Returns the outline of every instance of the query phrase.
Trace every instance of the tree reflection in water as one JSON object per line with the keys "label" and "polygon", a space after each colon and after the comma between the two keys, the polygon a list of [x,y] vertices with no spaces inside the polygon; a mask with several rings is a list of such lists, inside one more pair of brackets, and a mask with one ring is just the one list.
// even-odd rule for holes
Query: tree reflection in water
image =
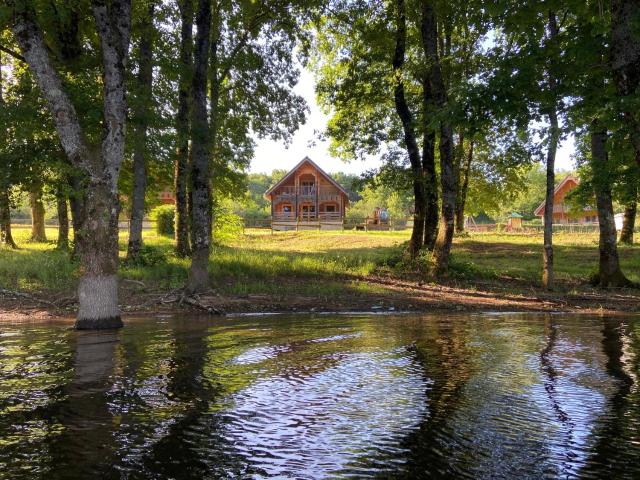
{"label": "tree reflection in water", "polygon": [[0,335],[0,478],[115,478],[374,478],[430,478],[439,477],[508,478],[531,477],[640,478],[640,402],[638,384],[640,325],[636,319],[551,315],[478,315],[443,318],[431,316],[306,316],[251,319],[134,319],[120,332],[73,332],[63,326],[5,325]]}

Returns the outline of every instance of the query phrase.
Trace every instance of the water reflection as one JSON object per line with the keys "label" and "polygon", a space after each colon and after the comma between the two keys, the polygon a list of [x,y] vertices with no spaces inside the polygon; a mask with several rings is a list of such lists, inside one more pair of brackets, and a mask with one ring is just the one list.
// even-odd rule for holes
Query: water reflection
{"label": "water reflection", "polygon": [[211,321],[207,319],[135,320],[120,332],[95,333],[70,331],[65,325],[7,325],[0,329],[0,478],[299,478],[425,478],[444,477],[475,478],[640,478],[640,391],[638,385],[640,322],[636,319],[547,315],[462,316],[451,318],[410,316],[261,318]]}

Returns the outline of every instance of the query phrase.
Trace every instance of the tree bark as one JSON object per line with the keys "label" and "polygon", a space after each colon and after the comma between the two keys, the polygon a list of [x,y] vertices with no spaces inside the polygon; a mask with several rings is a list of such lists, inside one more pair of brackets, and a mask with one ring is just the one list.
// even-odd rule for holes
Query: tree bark
{"label": "tree bark", "polygon": [[67,180],[70,188],[69,199],[69,203],[71,214],[71,223],[73,228],[74,234],[72,257],[80,257],[80,246],[81,242],[77,239],[82,235],[82,226],[84,222],[84,210],[83,203],[85,196],[85,180],[80,172],[76,171],[70,173]]}
{"label": "tree bark", "polygon": [[545,289],[550,290],[554,289],[554,278],[553,237],[553,216],[554,202],[555,180],[555,160],[559,135],[558,119],[555,107],[548,115],[550,125],[549,142],[547,151],[546,166],[546,187],[545,204],[543,220],[544,225],[543,240],[544,244],[543,251],[543,267],[542,284]]}
{"label": "tree bark", "polygon": [[[548,112],[549,128],[548,145],[546,163],[546,190],[544,216],[543,251],[543,267],[542,284],[545,289],[550,290],[554,289],[554,268],[553,245],[553,218],[555,183],[555,163],[556,155],[560,134],[558,116],[557,111],[558,107],[556,98],[557,82],[554,74],[549,65],[546,70],[549,88],[552,95],[552,103]],[[558,36],[558,27],[555,12],[550,11],[548,16],[549,18],[549,37],[552,42]]]}
{"label": "tree bark", "polygon": [[[440,177],[442,193],[440,224],[437,238],[434,247],[434,257],[433,273],[438,276],[447,274],[454,231],[456,195],[456,182],[454,169],[453,146],[453,129],[448,120],[444,117],[440,122],[440,140],[439,144],[440,162]],[[442,113],[448,104],[447,91],[443,79],[438,51],[438,24],[436,12],[432,0],[422,0],[421,31],[423,49],[429,68],[429,79],[436,106]]]}
{"label": "tree bark", "polygon": [[[9,196],[10,187],[11,187],[9,178],[5,178],[0,185],[0,243],[17,250],[17,246],[13,239],[11,229],[11,219],[10,212],[11,204]],[[4,108],[2,64],[2,56],[0,51],[0,108]],[[7,132],[5,128],[0,128],[0,143],[5,143]]]}
{"label": "tree bark", "polygon": [[405,60],[406,40],[406,8],[404,0],[396,0],[396,17],[395,50],[392,64],[395,78],[394,95],[395,109],[403,128],[405,146],[410,162],[413,180],[414,200],[414,222],[408,251],[412,258],[416,257],[424,244],[425,232],[426,208],[425,180],[418,146],[414,130],[414,121],[413,116],[406,101],[403,78],[403,68]]}
{"label": "tree bark", "polygon": [[212,216],[211,207],[210,174],[210,154],[209,123],[207,111],[207,87],[210,46],[211,16],[211,0],[199,0],[196,21],[197,30],[194,53],[194,69],[192,91],[192,112],[191,117],[192,157],[191,174],[192,208],[191,230],[193,250],[188,282],[185,291],[190,294],[206,290],[209,284],[208,269],[210,249]]}
{"label": "tree bark", "polygon": [[0,243],[14,249],[18,248],[12,236],[11,226],[10,205],[10,201],[8,193],[8,190],[0,190]]}
{"label": "tree bark", "polygon": [[637,210],[637,201],[634,200],[629,202],[625,207],[624,215],[623,224],[620,236],[620,243],[623,244],[632,245],[634,242],[634,233]]}
{"label": "tree bark", "polygon": [[[611,50],[610,54],[612,71],[618,95],[622,98],[635,95],[640,85],[640,36],[637,31],[637,22],[640,15],[640,2],[633,0],[611,0]],[[635,108],[623,112],[626,119],[632,145],[635,151],[635,160],[640,168],[640,114]]]}
{"label": "tree bark", "polygon": [[47,242],[45,223],[45,212],[44,203],[42,198],[43,194],[43,190],[42,184],[37,183],[29,190],[29,198],[32,221],[31,235],[30,240],[36,242]]}
{"label": "tree bark", "polygon": [[36,79],[50,111],[62,146],[70,162],[86,175],[87,182],[82,201],[82,224],[75,237],[80,244],[81,274],[78,290],[79,309],[75,327],[79,329],[113,328],[122,326],[118,304],[118,221],[119,207],[117,183],[124,150],[126,111],[124,68],[128,53],[131,13],[130,0],[112,0],[108,6],[98,0],[93,0],[92,10],[100,43],[103,71],[103,139],[99,152],[89,148],[78,119],[75,108],[50,58],[31,6],[28,2],[19,2],[13,9],[13,32],[27,62]]}
{"label": "tree bark", "polygon": [[436,171],[435,151],[436,139],[436,133],[429,125],[434,109],[434,101],[430,83],[428,78],[424,78],[422,82],[423,92],[423,109],[424,123],[422,165],[424,181],[425,201],[425,213],[424,246],[429,250],[433,250],[438,233],[438,222],[439,218],[438,209],[438,183]]}
{"label": "tree bark", "polygon": [[591,140],[591,163],[593,179],[599,222],[599,269],[597,283],[602,287],[622,287],[631,285],[630,281],[625,277],[620,268],[617,247],[617,235],[614,218],[614,214],[612,201],[611,172],[606,148],[607,132],[601,125],[598,119],[594,119],[591,124],[590,130]]}
{"label": "tree bark", "polygon": [[181,23],[180,63],[181,67],[178,97],[178,110],[176,120],[176,126],[177,140],[174,181],[175,199],[175,230],[176,254],[180,257],[188,257],[191,252],[189,237],[189,224],[188,183],[190,176],[190,158],[189,147],[190,125],[190,101],[192,82],[192,60],[193,40],[192,36],[193,10],[192,0],[182,0],[178,4],[180,9]]}
{"label": "tree bark", "polygon": [[63,189],[59,187],[56,192],[56,199],[58,223],[58,230],[57,249],[68,250],[69,244],[69,223],[67,199]]}
{"label": "tree bark", "polygon": [[152,101],[153,63],[153,32],[154,3],[150,2],[147,13],[141,23],[142,35],[140,39],[139,50],[139,69],[137,77],[137,93],[136,106],[133,119],[135,139],[133,157],[133,185],[127,256],[128,260],[135,261],[138,257],[143,243],[142,235],[147,177],[147,165],[148,145],[147,134]]}
{"label": "tree bark", "polygon": [[469,141],[469,147],[464,156],[465,160],[460,173],[460,178],[458,186],[458,191],[459,193],[456,202],[456,231],[461,234],[465,229],[465,207],[468,189],[470,174],[470,170],[473,159],[474,149],[474,143],[473,139]]}

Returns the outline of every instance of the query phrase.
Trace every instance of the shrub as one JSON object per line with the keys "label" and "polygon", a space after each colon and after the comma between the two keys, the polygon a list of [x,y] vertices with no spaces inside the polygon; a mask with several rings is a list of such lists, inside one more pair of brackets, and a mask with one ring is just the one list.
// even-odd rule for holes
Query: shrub
{"label": "shrub", "polygon": [[243,232],[243,219],[238,215],[226,209],[221,209],[221,208],[214,211],[213,222],[213,240],[217,243],[224,243],[237,237]]}
{"label": "shrub", "polygon": [[128,267],[133,266],[139,266],[146,267],[159,265],[167,262],[166,254],[160,249],[156,247],[148,245],[143,245],[140,250],[138,256],[133,260],[127,259],[123,264]]}
{"label": "shrub", "polygon": [[156,222],[156,230],[159,235],[174,235],[175,207],[172,205],[163,205],[155,208],[150,212],[150,216],[151,220]]}

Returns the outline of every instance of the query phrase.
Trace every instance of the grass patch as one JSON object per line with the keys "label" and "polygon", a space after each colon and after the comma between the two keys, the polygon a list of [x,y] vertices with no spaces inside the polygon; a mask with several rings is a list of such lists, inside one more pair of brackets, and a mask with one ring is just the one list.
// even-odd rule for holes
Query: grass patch
{"label": "grass patch", "polygon": [[[376,272],[401,273],[402,268],[409,268],[402,256],[403,246],[410,236],[410,231],[398,232],[272,232],[263,230],[247,230],[244,234],[212,248],[209,270],[214,288],[222,294],[245,295],[259,294],[274,295],[296,294],[332,297],[338,294],[376,294],[381,289],[359,279]],[[451,271],[454,277],[468,280],[508,278],[539,284],[542,271],[542,235],[494,234],[472,234],[456,238],[452,252]],[[69,259],[69,254],[55,249],[57,229],[47,228],[49,243],[30,243],[28,228],[14,228],[14,236],[21,249],[16,251],[0,247],[0,287],[33,292],[72,290],[77,284],[79,265]],[[145,246],[142,259],[135,264],[121,263],[120,278],[141,281],[150,289],[173,289],[183,286],[188,276],[189,260],[174,256],[172,238],[145,230],[144,235]],[[554,238],[555,246],[556,279],[571,288],[587,282],[589,277],[597,268],[598,257],[597,234],[579,234],[557,233]],[[631,280],[640,283],[640,246],[619,246],[622,268]],[[126,232],[121,232],[119,248],[122,260],[126,255]]]}
{"label": "grass patch", "polygon": [[[453,250],[454,260],[454,269],[456,264],[467,266],[479,276],[492,277],[507,277],[539,284],[542,274],[542,235],[494,234],[475,234],[467,237],[456,239]],[[587,283],[589,278],[598,268],[598,234],[555,233],[554,238],[554,259],[556,280],[572,284]],[[640,249],[639,245],[629,246],[618,245],[621,267],[630,280],[640,283]]]}

